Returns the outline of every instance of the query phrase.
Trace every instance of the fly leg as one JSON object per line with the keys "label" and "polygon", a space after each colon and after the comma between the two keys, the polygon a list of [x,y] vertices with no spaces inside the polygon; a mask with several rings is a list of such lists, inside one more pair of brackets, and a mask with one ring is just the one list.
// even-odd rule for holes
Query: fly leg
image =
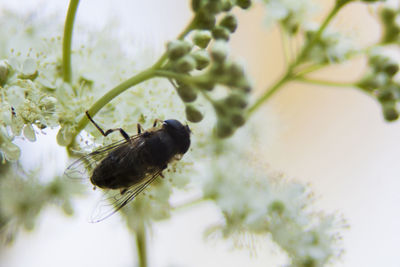
{"label": "fly leg", "polygon": [[145,130],[143,128],[138,122],[137,126],[137,130],[138,134],[139,134],[143,133],[141,132]]}
{"label": "fly leg", "polygon": [[88,118],[93,124],[101,133],[104,136],[106,136],[115,131],[119,131],[122,136],[128,141],[130,141],[130,138],[128,134],[121,128],[109,129],[104,132],[104,130],[100,128],[96,122],[90,116],[88,111],[85,112]]}
{"label": "fly leg", "polygon": [[165,178],[162,172],[166,169],[167,169],[167,165],[165,165],[164,167],[163,165],[161,172],[159,173],[160,177],[164,179]]}
{"label": "fly leg", "polygon": [[159,119],[155,119],[154,124],[153,122],[153,127],[156,127],[157,125],[157,123],[161,123],[162,125],[163,121],[164,120]]}

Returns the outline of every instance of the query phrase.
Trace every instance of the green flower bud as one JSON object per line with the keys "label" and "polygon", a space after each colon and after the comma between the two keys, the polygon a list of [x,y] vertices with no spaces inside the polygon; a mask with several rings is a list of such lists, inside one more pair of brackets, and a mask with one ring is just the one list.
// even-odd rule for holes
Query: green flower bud
{"label": "green flower bud", "polygon": [[213,105],[216,113],[218,116],[219,117],[228,117],[229,113],[230,113],[229,110],[231,107],[227,106],[225,101],[223,100],[217,100],[219,101],[215,101]]}
{"label": "green flower bud", "polygon": [[385,120],[390,121],[394,121],[398,119],[399,115],[398,111],[396,109],[395,104],[391,103],[387,103],[389,104],[385,104],[381,107],[383,107],[383,112]]}
{"label": "green flower bud", "polygon": [[227,29],[232,33],[237,29],[238,23],[236,17],[232,14],[228,14],[220,21],[219,25]]}
{"label": "green flower bud", "polygon": [[8,74],[9,74],[9,68],[7,64],[6,65],[5,61],[0,61],[0,85],[4,85],[6,83]]}
{"label": "green flower bud", "polygon": [[212,59],[218,63],[223,63],[226,59],[228,54],[228,50],[225,42],[221,41],[219,41],[215,43],[211,51],[211,55]]}
{"label": "green flower bud", "polygon": [[189,53],[192,48],[192,46],[189,42],[180,40],[176,40],[169,42],[167,45],[167,51],[168,55],[171,60],[175,60]]}
{"label": "green flower bud", "polygon": [[193,11],[196,12],[201,8],[202,4],[205,1],[201,0],[192,0],[191,4],[192,8]]}
{"label": "green flower bud", "polygon": [[393,24],[394,21],[397,15],[397,11],[392,8],[388,8],[386,7],[385,9],[384,7],[380,13],[380,15],[381,19],[384,24]]}
{"label": "green flower bud", "polygon": [[222,10],[222,4],[220,0],[211,0],[213,1],[208,1],[204,6],[204,10],[208,12],[208,13],[215,14],[220,13]]}
{"label": "green flower bud", "polygon": [[202,10],[198,12],[197,12],[196,16],[194,20],[194,28],[207,30],[211,30],[215,26],[215,22],[216,20],[215,15],[208,13]]}
{"label": "green flower bud", "polygon": [[192,71],[196,66],[196,62],[194,58],[190,55],[187,55],[179,59],[174,63],[173,68],[178,72],[182,73],[186,73]]}
{"label": "green flower bud", "polygon": [[208,91],[212,91],[214,89],[215,85],[215,83],[211,80],[208,79],[206,80],[196,82],[196,85],[201,89]]}
{"label": "green flower bud", "polygon": [[383,89],[385,90],[379,90],[377,94],[377,97],[380,102],[386,102],[395,100],[395,98],[394,94],[391,90],[387,89]]}
{"label": "green flower bud", "polygon": [[248,9],[251,5],[251,0],[237,0],[237,3],[236,3],[240,8],[244,9]]}
{"label": "green flower bud", "polygon": [[233,112],[231,115],[231,120],[233,124],[237,127],[240,127],[244,125],[246,121],[244,115],[240,112]]}
{"label": "green flower bud", "polygon": [[400,31],[400,27],[394,24],[388,24],[384,29],[384,33],[381,42],[385,44],[388,43],[398,42],[399,41]]}
{"label": "green flower bud", "polygon": [[196,31],[196,32],[193,37],[193,40],[194,44],[201,48],[205,49],[208,45],[211,39],[211,35],[209,31]]}
{"label": "green flower bud", "polygon": [[384,67],[383,71],[389,75],[389,76],[393,76],[398,72],[399,68],[398,64],[394,62],[388,62]]}
{"label": "green flower bud", "polygon": [[222,3],[222,9],[224,12],[228,12],[233,8],[233,4],[232,4],[231,0],[223,0]]}
{"label": "green flower bud", "polygon": [[200,122],[203,118],[203,114],[192,105],[189,104],[188,106],[187,104],[185,110],[187,119],[191,122],[198,123],[196,122]]}
{"label": "green flower bud", "polygon": [[210,58],[208,53],[207,52],[203,50],[200,50],[193,53],[192,54],[192,55],[196,62],[196,68],[197,70],[201,70],[208,66],[210,62]]}
{"label": "green flower bud", "polygon": [[367,91],[371,91],[377,88],[379,85],[378,81],[373,77],[373,76],[369,75],[363,78],[357,83],[357,87],[358,87]]}
{"label": "green flower bud", "polygon": [[226,106],[235,107],[242,109],[244,109],[248,104],[247,99],[247,95],[243,93],[239,92],[232,92],[224,101]]}
{"label": "green flower bud", "polygon": [[234,132],[234,127],[225,119],[223,119],[219,118],[217,122],[215,130],[217,137],[222,138],[226,138],[231,136]]}
{"label": "green flower bud", "polygon": [[212,31],[212,35],[214,39],[219,40],[223,40],[228,41],[230,37],[230,31],[226,28],[222,26],[216,26]]}
{"label": "green flower bud", "polygon": [[180,84],[176,89],[178,94],[182,100],[182,101],[187,102],[192,102],[196,100],[197,96],[197,94],[195,90],[191,87],[185,84]]}

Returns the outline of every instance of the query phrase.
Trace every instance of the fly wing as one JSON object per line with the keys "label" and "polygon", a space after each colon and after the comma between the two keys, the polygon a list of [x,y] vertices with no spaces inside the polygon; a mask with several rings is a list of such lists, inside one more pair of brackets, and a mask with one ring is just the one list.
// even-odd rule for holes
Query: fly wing
{"label": "fly wing", "polygon": [[143,181],[137,184],[132,186],[125,191],[120,192],[116,190],[110,190],[106,191],[101,201],[97,205],[91,217],[90,222],[95,223],[102,221],[109,217],[118,211],[131,201],[145,189],[161,174],[162,170],[161,168],[157,168],[153,173],[148,175]]}
{"label": "fly wing", "polygon": [[[124,139],[113,143],[109,145],[100,148],[86,155],[81,157],[73,162],[72,164],[68,166],[64,173],[65,176],[71,179],[75,179],[83,181],[88,181],[93,171],[98,164],[112,151],[122,146],[132,143],[134,144],[138,142],[140,135],[133,135],[129,141]],[[139,144],[135,144],[137,145],[132,147],[139,147]],[[120,156],[123,157],[123,155]]]}

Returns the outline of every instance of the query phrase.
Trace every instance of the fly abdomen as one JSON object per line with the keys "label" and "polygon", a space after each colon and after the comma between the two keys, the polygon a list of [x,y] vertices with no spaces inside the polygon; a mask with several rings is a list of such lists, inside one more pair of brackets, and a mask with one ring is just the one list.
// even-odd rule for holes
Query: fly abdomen
{"label": "fly abdomen", "polygon": [[113,151],[105,158],[100,163],[94,170],[91,178],[91,182],[95,185],[101,188],[117,189],[130,187],[132,185],[140,182],[144,177],[146,171],[140,159],[138,159],[138,155],[130,145],[131,144],[129,144],[122,146]]}

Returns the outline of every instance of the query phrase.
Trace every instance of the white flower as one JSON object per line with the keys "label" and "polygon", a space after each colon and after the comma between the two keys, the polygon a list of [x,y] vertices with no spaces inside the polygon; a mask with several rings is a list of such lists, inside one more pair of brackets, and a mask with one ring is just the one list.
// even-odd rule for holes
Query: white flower
{"label": "white flower", "polygon": [[267,15],[267,23],[269,24],[278,21],[282,24],[289,33],[294,33],[303,25],[308,22],[312,13],[315,9],[316,3],[310,0],[262,0],[265,2]]}

